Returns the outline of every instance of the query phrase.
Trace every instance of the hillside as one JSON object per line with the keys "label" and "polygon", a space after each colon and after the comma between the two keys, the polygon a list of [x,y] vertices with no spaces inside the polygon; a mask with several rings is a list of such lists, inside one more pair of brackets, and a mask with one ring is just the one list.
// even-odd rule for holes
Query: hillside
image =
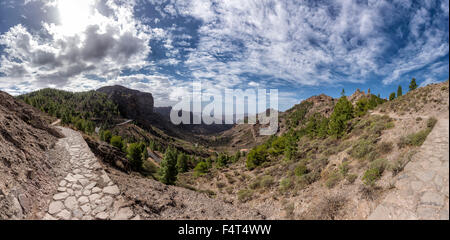
{"label": "hillside", "polygon": [[62,135],[57,131],[49,126],[47,121],[52,119],[28,105],[16,100],[11,96],[4,92],[0,92],[0,186],[0,219],[11,219],[34,218],[36,212],[46,207],[45,197],[57,188],[52,180],[60,173],[53,168],[59,164],[58,159],[51,157],[48,152],[55,144],[57,140]]}
{"label": "hillside", "polygon": [[[334,99],[323,94],[306,99],[285,112],[279,112],[279,132],[273,136],[259,136],[258,132],[262,125],[238,124],[216,136],[207,134],[197,135],[175,127],[172,132],[151,121],[165,121],[161,115],[154,113],[150,121],[146,123],[128,117],[140,118],[138,112],[132,113],[119,111],[107,121],[96,119],[91,111],[100,107],[96,103],[106,99],[108,110],[113,112],[128,101],[139,103],[133,94],[121,100],[110,98],[105,93],[87,92],[88,100],[82,104],[73,102],[76,97],[64,91],[51,95],[50,90],[18,97],[55,116],[51,118],[6,94],[2,95],[1,129],[2,155],[8,156],[3,162],[1,179],[9,179],[0,189],[3,200],[0,212],[2,218],[89,219],[367,219],[388,218],[395,209],[403,209],[398,218],[407,214],[414,219],[441,218],[448,207],[448,161],[441,152],[448,143],[448,133],[449,81],[416,89],[391,101],[358,91],[350,96]],[[58,118],[59,106],[67,104],[74,107],[72,118],[76,119],[59,128],[64,137],[47,125]],[[397,196],[408,197],[412,191],[414,199],[410,205],[396,202]],[[87,131],[86,121],[92,121],[101,131]],[[26,160],[31,154],[36,157],[29,161],[15,161],[16,156]],[[83,194],[93,199],[88,208]],[[42,200],[31,203],[27,200],[39,196]],[[97,186],[99,193],[84,187]],[[169,175],[172,168],[176,169],[174,177]],[[178,138],[172,133],[189,135]],[[420,179],[422,185],[410,185]],[[404,182],[411,175],[418,178]],[[426,193],[413,192],[419,188]],[[85,124],[76,124],[82,118]],[[432,182],[425,180],[431,174]],[[198,142],[186,140],[194,137]],[[66,127],[78,129],[81,133]],[[427,184],[432,184],[433,192]]]}
{"label": "hillside", "polygon": [[[186,184],[198,189],[213,191],[220,198],[235,204],[242,204],[257,210],[270,219],[290,218],[297,219],[365,219],[396,186],[397,178],[410,161],[415,161],[415,152],[421,152],[421,146],[437,122],[448,121],[448,81],[438,84],[434,84],[414,90],[392,101],[377,100],[374,95],[358,94],[358,99],[348,98],[353,101],[353,116],[349,118],[338,137],[329,135],[329,131],[321,132],[321,121],[332,121],[337,101],[325,96],[314,97],[305,101],[282,114],[280,132],[277,137],[272,137],[236,162],[224,167],[214,167],[200,177],[195,177],[193,173],[184,174],[178,179],[182,184]],[[249,159],[259,160],[256,166],[249,167]],[[448,209],[448,192],[443,207]],[[448,137],[443,136],[444,141],[448,142]],[[376,104],[370,106],[371,101]]]}

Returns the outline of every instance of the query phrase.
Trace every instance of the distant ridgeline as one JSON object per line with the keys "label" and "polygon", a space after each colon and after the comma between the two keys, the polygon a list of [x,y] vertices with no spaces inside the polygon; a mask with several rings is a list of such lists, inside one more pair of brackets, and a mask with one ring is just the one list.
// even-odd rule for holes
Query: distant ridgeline
{"label": "distant ridgeline", "polygon": [[82,130],[89,133],[94,131],[95,127],[94,121],[107,125],[112,124],[114,119],[121,116],[116,105],[110,100],[108,98],[106,94],[94,91],[72,93],[71,92],[47,88],[30,93],[18,96],[18,98],[38,109],[60,119],[65,124],[74,124],[78,130]]}
{"label": "distant ridgeline", "polygon": [[[267,160],[269,156],[275,156],[284,155],[285,160],[290,160],[294,158],[298,151],[297,146],[298,141],[304,136],[308,136],[313,139],[324,139],[330,137],[338,139],[343,137],[346,133],[349,127],[348,122],[355,118],[364,116],[368,111],[387,101],[373,94],[363,95],[359,98],[355,100],[354,106],[349,99],[350,97],[343,96],[336,101],[332,98],[325,96],[312,97],[306,100],[286,111],[285,119],[287,127],[285,133],[279,136],[274,135],[269,138],[265,143],[254,148],[248,153],[246,165],[248,169],[252,169],[263,164]],[[329,102],[328,105],[333,105],[329,115],[326,113],[313,108],[314,102],[318,98],[322,98],[318,102]]]}

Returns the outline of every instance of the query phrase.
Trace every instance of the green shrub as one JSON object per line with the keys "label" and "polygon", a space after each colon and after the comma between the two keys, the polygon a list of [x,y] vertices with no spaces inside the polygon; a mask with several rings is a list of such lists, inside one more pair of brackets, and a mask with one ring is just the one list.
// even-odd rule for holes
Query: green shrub
{"label": "green shrub", "polygon": [[246,202],[252,199],[253,195],[253,191],[248,189],[242,189],[240,190],[239,190],[237,194],[238,196],[238,200],[241,202]]}
{"label": "green shrub", "polygon": [[437,122],[437,119],[433,117],[432,117],[428,119],[427,122],[427,129],[428,127],[431,131],[433,129]]}
{"label": "green shrub", "polygon": [[224,154],[220,154],[216,160],[216,166],[219,168],[225,167],[228,163],[229,162],[229,158],[228,156]]}
{"label": "green shrub", "polygon": [[112,136],[110,140],[111,145],[122,150],[124,146],[124,144],[122,140],[122,137],[120,136]]}
{"label": "green shrub", "polygon": [[291,190],[292,184],[292,183],[290,179],[288,178],[283,178],[280,182],[280,191],[283,192],[287,192],[290,188]]}
{"label": "green shrub", "polygon": [[249,152],[247,156],[246,165],[249,170],[251,170],[255,168],[260,165],[267,160],[267,151],[266,147],[267,146],[261,145],[254,148]]}
{"label": "green shrub", "polygon": [[349,174],[346,176],[346,180],[350,183],[354,183],[354,182],[357,178],[358,176],[355,174]]}
{"label": "green shrub", "polygon": [[387,162],[386,159],[378,159],[374,161],[373,161],[370,166],[369,168],[364,174],[362,178],[363,181],[365,185],[374,185],[375,183],[382,175],[387,166]]}
{"label": "green shrub", "polygon": [[206,162],[199,162],[194,169],[194,176],[197,177],[204,175],[209,172],[209,168]]}
{"label": "green shrub", "polygon": [[307,169],[306,165],[302,163],[300,163],[295,169],[294,171],[295,175],[299,177],[307,173],[308,170]]}
{"label": "green shrub", "polygon": [[102,132],[101,139],[106,142],[110,142],[111,138],[112,138],[112,134],[110,130],[106,130]]}
{"label": "green shrub", "polygon": [[338,184],[341,180],[342,176],[341,175],[338,171],[332,171],[334,172],[330,173],[326,181],[325,182],[326,187],[331,188],[332,188]]}
{"label": "green shrub", "polygon": [[430,129],[423,129],[425,130],[421,130],[415,133],[410,134],[405,137],[401,137],[397,145],[398,145],[399,148],[402,148],[409,145],[410,146],[421,146],[426,139],[426,138],[431,131]]}
{"label": "green shrub", "polygon": [[270,187],[274,184],[274,180],[272,176],[270,176],[266,175],[268,176],[263,176],[260,183],[261,187],[266,188]]}
{"label": "green shrub", "polygon": [[348,165],[350,164],[347,162],[342,162],[344,163],[340,164],[338,168],[340,173],[342,176],[346,176],[349,170],[350,170]]}
{"label": "green shrub", "polygon": [[310,185],[311,184],[320,179],[320,173],[317,171],[312,171],[308,173],[303,175],[298,179],[298,183],[302,186]]}
{"label": "green shrub", "polygon": [[236,152],[232,160],[233,164],[234,163],[238,161],[239,161],[239,160],[241,156],[241,155],[240,151],[236,151]]}
{"label": "green shrub", "polygon": [[378,151],[383,154],[386,154],[391,152],[393,148],[393,146],[392,142],[383,142],[378,145]]}
{"label": "green shrub", "polygon": [[255,180],[251,183],[249,184],[249,188],[254,190],[255,189],[259,188],[260,186],[260,179],[257,179]]}
{"label": "green shrub", "polygon": [[355,158],[360,159],[367,157],[367,155],[375,150],[375,146],[374,141],[373,139],[360,139],[352,148],[350,151],[350,155]]}
{"label": "green shrub", "polygon": [[364,184],[369,185],[373,185],[378,179],[381,175],[381,174],[378,169],[374,169],[370,168],[372,169],[368,169],[364,174],[362,178]]}

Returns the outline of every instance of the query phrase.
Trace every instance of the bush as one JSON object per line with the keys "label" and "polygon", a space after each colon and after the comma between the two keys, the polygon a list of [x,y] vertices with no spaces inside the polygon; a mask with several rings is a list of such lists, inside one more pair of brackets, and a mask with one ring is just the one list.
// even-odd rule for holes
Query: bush
{"label": "bush", "polygon": [[232,162],[235,163],[235,162],[239,161],[239,160],[241,156],[241,155],[240,151],[236,151],[236,152],[233,158],[232,157]]}
{"label": "bush", "polygon": [[355,158],[360,159],[362,159],[366,157],[370,153],[374,151],[375,149],[375,147],[374,140],[370,139],[362,139],[354,145],[350,151],[350,155]]}
{"label": "bush", "polygon": [[382,142],[378,147],[378,151],[383,154],[386,154],[392,151],[393,147],[393,144],[390,142]]}
{"label": "bush", "polygon": [[225,167],[228,163],[229,162],[229,158],[228,156],[224,154],[220,154],[217,159],[216,162],[216,166],[219,168]]}
{"label": "bush", "polygon": [[274,184],[274,180],[272,176],[270,176],[266,175],[268,176],[263,176],[260,183],[261,187],[266,188],[270,187]]}
{"label": "bush", "polygon": [[350,183],[354,183],[354,182],[357,178],[358,176],[355,174],[349,174],[346,176],[346,180]]}
{"label": "bush", "polygon": [[122,140],[121,136],[112,136],[110,140],[111,145],[122,150],[124,145],[123,141]]}
{"label": "bush", "polygon": [[296,167],[294,171],[295,175],[299,177],[307,173],[307,168],[305,164],[302,163],[300,164]]}
{"label": "bush", "polygon": [[411,134],[410,134],[405,137],[401,137],[397,145],[398,145],[399,148],[402,148],[409,145],[410,146],[421,146],[426,139],[426,138],[431,131],[430,129],[425,129],[418,132]]}
{"label": "bush", "polygon": [[326,181],[325,182],[326,187],[331,188],[332,188],[338,184],[340,182],[341,178],[341,174],[337,171],[332,171],[334,172],[330,173]]}
{"label": "bush", "polygon": [[209,171],[209,168],[206,162],[199,162],[194,169],[194,176],[197,177],[204,175]]}
{"label": "bush", "polygon": [[437,119],[433,117],[432,117],[428,119],[427,122],[427,129],[428,127],[431,131],[433,129],[437,122]]}
{"label": "bush", "polygon": [[247,158],[246,165],[249,170],[251,170],[255,168],[260,165],[267,160],[267,150],[265,146],[263,145],[261,145],[254,148],[248,153]]}
{"label": "bush", "polygon": [[283,178],[280,182],[280,191],[282,192],[286,192],[292,187],[292,183],[290,179],[288,178]]}
{"label": "bush", "polygon": [[362,178],[363,181],[365,185],[374,185],[375,183],[382,175],[387,166],[387,164],[386,159],[377,159],[371,163],[370,167],[364,174]]}
{"label": "bush", "polygon": [[252,199],[253,195],[253,191],[248,189],[242,189],[240,190],[239,190],[237,194],[238,196],[238,200],[241,202],[246,202]]}
{"label": "bush", "polygon": [[106,142],[110,142],[111,138],[112,138],[112,134],[110,130],[107,130],[103,132],[101,136],[102,140]]}
{"label": "bush", "polygon": [[366,171],[363,176],[362,179],[364,183],[364,184],[369,185],[373,185],[377,179],[381,176],[381,174],[378,169],[372,168]]}

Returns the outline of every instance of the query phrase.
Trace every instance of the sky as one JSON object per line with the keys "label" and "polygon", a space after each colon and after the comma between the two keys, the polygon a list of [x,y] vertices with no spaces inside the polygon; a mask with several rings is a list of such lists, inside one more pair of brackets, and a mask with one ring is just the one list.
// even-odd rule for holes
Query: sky
{"label": "sky", "polygon": [[279,110],[285,110],[311,96],[323,93],[338,98],[343,88],[348,95],[359,88],[386,97],[400,85],[405,93],[412,77],[421,85],[448,80],[449,70],[449,1],[371,0],[336,0],[332,1],[268,0],[130,0],[126,1],[98,0],[0,0],[0,89],[14,95],[25,93],[48,87],[74,91],[85,91],[116,84],[152,93],[155,99],[155,106],[167,106],[175,104],[179,98],[191,90],[193,81],[201,81],[203,88],[221,90],[226,88],[237,89],[279,89]]}

